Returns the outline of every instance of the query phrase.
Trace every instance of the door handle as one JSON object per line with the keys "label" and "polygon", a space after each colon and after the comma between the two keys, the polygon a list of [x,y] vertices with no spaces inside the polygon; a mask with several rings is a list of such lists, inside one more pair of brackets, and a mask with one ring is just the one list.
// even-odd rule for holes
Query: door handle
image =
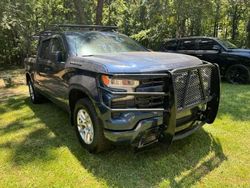
{"label": "door handle", "polygon": [[198,57],[202,57],[204,55],[202,54],[197,54]]}

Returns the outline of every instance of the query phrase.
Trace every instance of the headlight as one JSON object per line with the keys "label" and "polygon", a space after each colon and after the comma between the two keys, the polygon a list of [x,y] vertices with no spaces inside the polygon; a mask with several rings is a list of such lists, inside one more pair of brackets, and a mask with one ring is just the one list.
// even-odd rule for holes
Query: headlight
{"label": "headlight", "polygon": [[104,85],[110,88],[123,89],[129,92],[135,91],[134,90],[138,85],[139,87],[139,82],[138,80],[126,79],[114,79],[109,77],[109,76],[104,75],[103,74],[101,78]]}

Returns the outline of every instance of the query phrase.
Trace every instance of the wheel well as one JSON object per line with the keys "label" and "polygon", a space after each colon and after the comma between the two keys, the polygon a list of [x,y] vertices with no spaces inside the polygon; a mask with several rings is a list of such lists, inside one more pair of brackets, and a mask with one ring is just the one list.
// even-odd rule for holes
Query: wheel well
{"label": "wheel well", "polygon": [[82,98],[89,98],[87,94],[86,94],[82,91],[78,89],[73,89],[70,91],[69,98],[69,103],[71,112],[73,112],[75,105],[78,100]]}

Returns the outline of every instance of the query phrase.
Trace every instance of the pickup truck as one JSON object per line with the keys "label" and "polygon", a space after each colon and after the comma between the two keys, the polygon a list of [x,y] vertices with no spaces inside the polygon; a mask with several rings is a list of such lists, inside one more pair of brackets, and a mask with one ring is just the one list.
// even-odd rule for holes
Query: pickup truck
{"label": "pickup truck", "polygon": [[191,37],[185,37],[177,39],[172,39],[167,41],[163,43],[161,47],[161,51],[165,52],[180,53],[195,56],[200,59],[205,61],[209,61],[209,62],[218,64],[220,68],[220,72],[222,77],[226,79],[229,83],[236,84],[246,84],[250,83],[250,49],[239,49],[233,44],[226,40],[218,39],[219,38],[199,36],[197,37],[193,36]]}
{"label": "pickup truck", "polygon": [[56,25],[51,29],[39,33],[38,51],[36,58],[29,58],[25,59],[26,78],[32,103],[41,103],[43,96],[49,99],[69,112],[71,122],[81,143],[89,152],[96,153],[104,150],[114,143],[128,144],[138,149],[157,142],[162,142],[168,146],[175,140],[181,139],[191,134],[201,127],[206,123],[211,124],[215,120],[218,110],[220,95],[220,78],[218,66],[198,59],[192,56],[171,53],[151,52],[128,37],[117,32],[115,27],[109,26],[65,25]]}

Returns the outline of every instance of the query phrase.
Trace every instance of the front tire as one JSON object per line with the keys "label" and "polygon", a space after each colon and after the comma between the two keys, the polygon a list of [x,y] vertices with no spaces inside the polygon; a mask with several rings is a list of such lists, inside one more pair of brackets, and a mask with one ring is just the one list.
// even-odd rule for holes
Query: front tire
{"label": "front tire", "polygon": [[105,150],[109,148],[109,144],[108,140],[104,137],[103,126],[99,119],[97,118],[97,114],[90,100],[89,100],[85,98],[77,101],[77,102],[74,109],[74,124],[76,132],[77,135],[80,142],[85,149],[92,153],[97,153]]}
{"label": "front tire", "polygon": [[226,74],[225,76],[228,82],[234,84],[246,84],[250,82],[250,71],[246,66],[242,65],[238,64],[240,65],[234,65],[230,66],[226,72]]}

